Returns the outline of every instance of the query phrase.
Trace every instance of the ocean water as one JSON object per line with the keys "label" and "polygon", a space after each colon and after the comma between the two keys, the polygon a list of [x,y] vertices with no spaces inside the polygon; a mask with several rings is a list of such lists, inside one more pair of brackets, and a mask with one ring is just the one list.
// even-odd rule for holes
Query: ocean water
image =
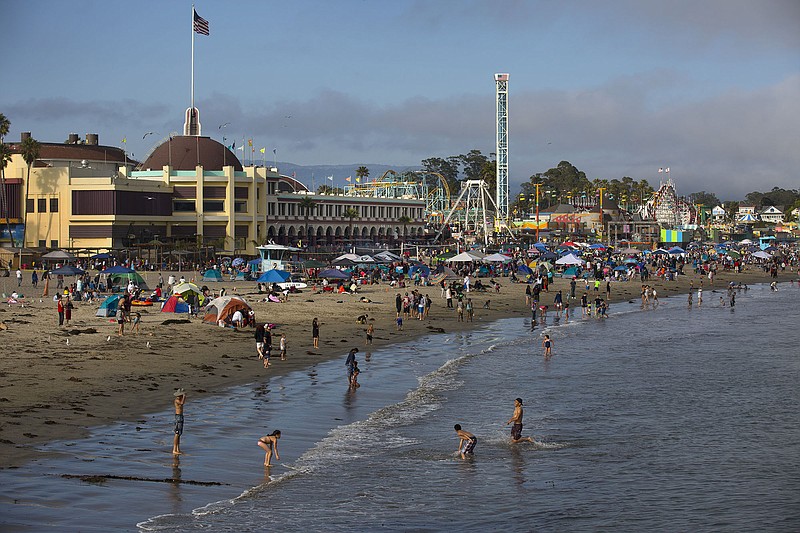
{"label": "ocean water", "polygon": [[[0,523],[28,532],[60,527],[99,532],[114,528],[150,531],[259,531],[270,529],[324,531],[461,530],[558,531],[726,530],[800,531],[800,287],[783,283],[776,293],[760,285],[738,294],[735,309],[718,305],[723,291],[707,291],[704,306],[688,308],[685,297],[671,298],[642,311],[638,303],[614,305],[607,320],[574,318],[532,326],[528,317],[505,319],[462,334],[438,334],[359,356],[361,388],[348,392],[343,361],[333,361],[202,401],[187,402],[187,427],[182,446],[187,453],[177,464],[170,456],[169,412],[156,413],[137,422],[98,429],[90,438],[50,445],[66,455],[1,474]],[[119,480],[93,484],[61,477],[62,473],[129,475],[224,483],[214,486]],[[511,445],[508,425],[516,396],[525,399],[525,433],[536,442]],[[281,428],[280,461],[266,472],[256,438]],[[456,456],[455,422],[478,436],[475,456],[465,461]],[[553,340],[553,357],[542,358],[541,337],[546,332]]]}

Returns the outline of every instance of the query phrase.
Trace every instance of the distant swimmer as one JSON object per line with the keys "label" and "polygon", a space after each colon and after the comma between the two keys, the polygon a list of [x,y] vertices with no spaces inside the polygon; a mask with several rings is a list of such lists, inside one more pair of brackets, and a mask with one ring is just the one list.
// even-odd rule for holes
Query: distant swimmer
{"label": "distant swimmer", "polygon": [[258,440],[258,446],[266,451],[264,466],[269,467],[271,466],[271,457],[274,451],[275,458],[279,460],[278,445],[278,440],[281,436],[281,430],[275,430],[270,434],[263,437]]}
{"label": "distant swimmer", "polygon": [[533,443],[535,441],[530,437],[522,437],[521,435],[523,427],[523,400],[520,398],[516,398],[514,412],[511,418],[507,421],[506,425],[513,423],[511,430],[511,437],[512,443],[527,442]]}
{"label": "distant swimmer", "polygon": [[454,428],[460,440],[457,452],[463,460],[468,455],[473,455],[474,449],[477,443],[477,439],[475,435],[462,429],[461,424],[455,424]]}

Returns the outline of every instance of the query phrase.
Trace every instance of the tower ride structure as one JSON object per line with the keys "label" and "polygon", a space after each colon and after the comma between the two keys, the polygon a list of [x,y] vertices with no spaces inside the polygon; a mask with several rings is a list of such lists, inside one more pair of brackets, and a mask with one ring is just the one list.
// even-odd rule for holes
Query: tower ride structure
{"label": "tower ride structure", "polygon": [[509,215],[509,193],[508,170],[508,87],[509,73],[495,73],[496,89],[496,203],[497,209],[495,217],[495,230],[501,232],[507,227]]}

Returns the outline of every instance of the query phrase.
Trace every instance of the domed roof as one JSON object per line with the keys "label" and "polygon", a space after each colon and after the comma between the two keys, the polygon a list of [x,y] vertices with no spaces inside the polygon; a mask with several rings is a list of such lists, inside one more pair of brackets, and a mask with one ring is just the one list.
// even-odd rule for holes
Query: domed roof
{"label": "domed roof", "polygon": [[143,170],[159,170],[166,166],[171,166],[173,170],[194,171],[198,164],[206,170],[222,170],[224,166],[233,166],[236,171],[243,171],[241,163],[231,150],[220,143],[208,137],[196,136],[176,136],[157,147],[140,167]]}

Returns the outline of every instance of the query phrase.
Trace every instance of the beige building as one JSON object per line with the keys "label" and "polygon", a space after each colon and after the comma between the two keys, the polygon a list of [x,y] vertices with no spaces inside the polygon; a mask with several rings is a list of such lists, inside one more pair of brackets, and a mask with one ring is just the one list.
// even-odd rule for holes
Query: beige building
{"label": "beige building", "polygon": [[[97,135],[87,135],[85,141],[72,134],[66,143],[42,143],[40,156],[32,168],[30,182],[26,188],[27,167],[20,153],[15,153],[6,171],[10,222],[15,225],[16,246],[20,245],[22,224],[27,224],[24,246],[31,248],[111,249],[150,243],[162,243],[175,246],[213,245],[216,249],[256,256],[256,246],[271,241],[281,244],[321,246],[386,243],[402,237],[422,238],[425,215],[425,200],[311,194],[303,184],[270,168],[256,166],[244,167],[230,150],[213,139],[200,136],[175,136],[158,146],[143,163],[128,161],[122,149],[99,145]],[[304,197],[311,197],[316,207],[306,216],[300,204]],[[354,209],[358,216],[345,217],[348,208]],[[404,224],[398,222],[404,215],[411,221]],[[12,150],[18,152],[19,145],[12,145]]]}

